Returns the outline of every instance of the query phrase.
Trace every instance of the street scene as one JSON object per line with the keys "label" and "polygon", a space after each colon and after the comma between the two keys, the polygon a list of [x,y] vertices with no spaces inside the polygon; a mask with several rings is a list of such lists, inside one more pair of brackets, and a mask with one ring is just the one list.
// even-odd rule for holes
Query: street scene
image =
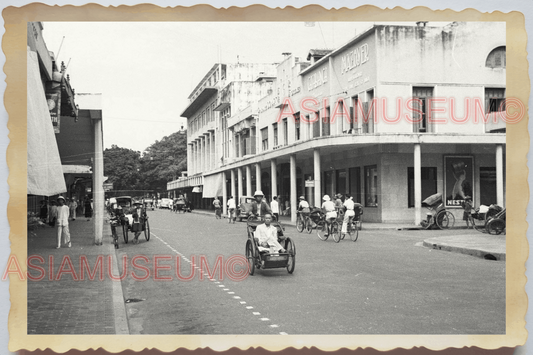
{"label": "street scene", "polygon": [[[445,335],[506,334],[506,101],[506,23],[486,22],[417,22],[409,23],[194,23],[74,23],[28,22],[28,241],[27,334],[292,335]],[[243,32],[242,43],[227,43],[228,35]],[[85,38],[94,38],[101,48],[89,47]],[[169,49],[166,40],[184,45]],[[289,31],[302,41],[282,36]],[[181,42],[185,35],[195,43]]]}

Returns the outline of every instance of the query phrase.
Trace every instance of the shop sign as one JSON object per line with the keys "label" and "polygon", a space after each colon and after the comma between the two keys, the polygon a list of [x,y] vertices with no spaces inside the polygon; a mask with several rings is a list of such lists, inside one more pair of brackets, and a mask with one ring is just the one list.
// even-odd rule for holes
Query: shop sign
{"label": "shop sign", "polygon": [[46,95],[47,103],[51,118],[53,127],[56,134],[60,132],[60,92],[47,92]]}
{"label": "shop sign", "polygon": [[103,186],[104,191],[109,191],[113,189],[113,183],[104,183]]}
{"label": "shop sign", "polygon": [[328,79],[328,74],[327,67],[323,67],[312,74],[307,78],[307,87],[308,91],[310,91],[314,89],[319,87],[324,84],[327,83]]}
{"label": "shop sign", "polygon": [[470,196],[474,202],[475,201],[473,193],[474,191],[474,160],[473,156],[444,156],[444,197],[445,207],[461,207],[465,197]]}
{"label": "shop sign", "polygon": [[315,181],[313,180],[306,180],[305,183],[305,187],[315,187]]}
{"label": "shop sign", "polygon": [[360,66],[369,60],[369,52],[368,45],[366,43],[356,48],[341,57],[341,74],[344,74],[349,71]]}

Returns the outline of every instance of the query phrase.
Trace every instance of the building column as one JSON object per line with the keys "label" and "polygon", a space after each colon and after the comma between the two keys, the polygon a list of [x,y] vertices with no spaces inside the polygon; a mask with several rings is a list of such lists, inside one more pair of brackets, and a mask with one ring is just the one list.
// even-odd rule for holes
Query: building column
{"label": "building column", "polygon": [[316,207],[320,207],[321,205],[321,169],[320,152],[318,149],[314,149],[313,153],[314,159],[314,206]]}
{"label": "building column", "polygon": [[273,160],[270,160],[271,166],[271,188],[272,196],[276,196],[278,195],[277,186],[277,163],[275,159],[271,159]]}
{"label": "building column", "polygon": [[226,178],[226,172],[221,172],[222,184],[222,206],[223,212],[222,210],[223,216],[226,216],[227,214],[227,202],[228,198],[227,193]]}
{"label": "building column", "polygon": [[205,171],[210,171],[211,169],[211,136],[209,132],[208,134],[203,137],[205,137],[206,145],[205,153],[206,159],[206,164]]}
{"label": "building column", "polygon": [[201,145],[201,149],[200,153],[201,157],[201,164],[200,173],[205,172],[206,168],[205,163],[206,162],[205,155],[205,151],[206,143],[205,136],[201,136],[200,139]]}
{"label": "building column", "polygon": [[237,205],[239,200],[243,195],[243,184],[242,182],[243,178],[242,171],[242,167],[238,167],[237,170],[237,180],[238,178],[237,185],[237,192],[238,196],[236,199],[236,200]]}
{"label": "building column", "polygon": [[213,132],[210,132],[211,140],[211,165],[212,169],[216,169],[217,167],[216,151],[216,147],[215,144],[216,144],[215,140],[215,136]]}
{"label": "building column", "polygon": [[253,195],[252,186],[252,182],[251,167],[250,165],[246,165],[245,167],[246,177],[246,192],[247,196],[251,196]]}
{"label": "building column", "polygon": [[504,192],[503,169],[503,147],[501,144],[497,144],[496,147],[496,199],[497,205],[504,207]]}
{"label": "building column", "polygon": [[195,170],[194,172],[195,174],[199,172],[200,167],[199,152],[199,140],[196,140],[195,143],[195,162],[194,164]]}
{"label": "building column", "polygon": [[260,163],[256,163],[255,165],[256,175],[256,190],[262,190],[261,183],[261,165]]}
{"label": "building column", "polygon": [[421,222],[421,203],[422,199],[421,194],[421,150],[420,143],[415,143],[414,146],[414,192],[415,214],[415,225],[419,225]]}
{"label": "building column", "polygon": [[290,199],[291,221],[296,223],[297,201],[297,193],[296,188],[297,190],[296,171],[296,155],[291,153],[290,158]]}
{"label": "building column", "polygon": [[236,198],[235,180],[235,170],[233,169],[231,169],[230,174],[230,178],[231,192],[231,196],[236,199],[237,197]]}
{"label": "building column", "polygon": [[105,197],[103,187],[104,180],[103,179],[104,175],[103,154],[102,120],[97,118],[94,122],[94,128],[95,134],[94,138],[95,146],[94,155],[93,188],[93,199],[94,221],[94,229],[95,245],[102,245],[103,241],[104,202]]}

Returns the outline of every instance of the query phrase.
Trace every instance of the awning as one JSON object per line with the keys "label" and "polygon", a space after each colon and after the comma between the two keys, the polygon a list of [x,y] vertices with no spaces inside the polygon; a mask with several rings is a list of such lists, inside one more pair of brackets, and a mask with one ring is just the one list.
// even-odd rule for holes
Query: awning
{"label": "awning", "polygon": [[213,198],[222,195],[222,173],[212,175],[208,176],[204,176],[203,194],[202,198]]}
{"label": "awning", "polygon": [[27,194],[50,196],[67,191],[63,175],[63,171],[47,102],[40,76],[38,60],[36,53],[29,50],[27,52],[27,164]]}
{"label": "awning", "polygon": [[87,174],[92,175],[92,170],[91,166],[83,165],[62,165],[63,174]]}

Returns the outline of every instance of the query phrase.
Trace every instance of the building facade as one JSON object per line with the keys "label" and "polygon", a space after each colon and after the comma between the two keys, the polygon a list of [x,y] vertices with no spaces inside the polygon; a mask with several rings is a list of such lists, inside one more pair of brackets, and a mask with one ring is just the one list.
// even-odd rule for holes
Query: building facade
{"label": "building facade", "polygon": [[[278,195],[292,207],[296,206],[298,196],[303,195],[313,205],[320,206],[323,194],[348,193],[365,207],[365,221],[391,223],[419,223],[426,213],[421,208],[421,201],[435,193],[442,193],[445,204],[458,218],[462,217],[461,203],[465,195],[471,196],[475,205],[496,203],[505,206],[505,25],[497,23],[451,23],[445,26],[433,27],[423,22],[410,26],[384,25],[374,26],[333,51],[311,50],[306,63],[289,55],[276,67],[277,71],[270,90],[248,112],[236,110],[230,113],[225,132],[234,138],[243,126],[255,126],[255,154],[241,155],[242,147],[234,144],[232,158],[202,171],[204,189],[209,176],[210,183],[221,184],[222,196],[252,194],[254,189],[262,189],[268,199]],[[290,209],[295,220],[295,208]]]}

